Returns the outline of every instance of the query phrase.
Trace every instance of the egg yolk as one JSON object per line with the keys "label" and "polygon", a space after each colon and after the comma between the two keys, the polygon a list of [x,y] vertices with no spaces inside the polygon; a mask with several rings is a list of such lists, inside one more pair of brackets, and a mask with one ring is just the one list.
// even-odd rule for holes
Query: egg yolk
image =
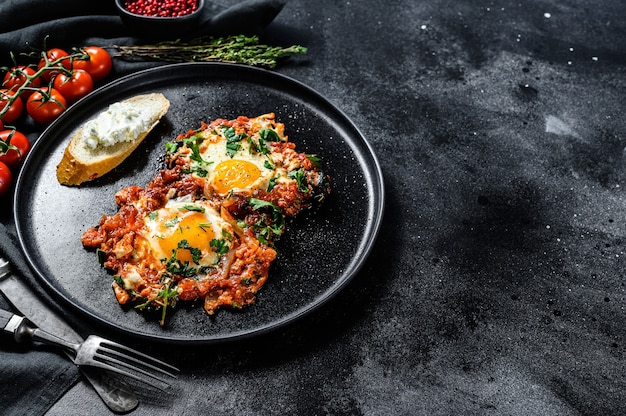
{"label": "egg yolk", "polygon": [[256,181],[260,177],[261,173],[260,169],[253,163],[245,160],[233,159],[229,159],[218,164],[215,168],[212,181],[214,189],[220,194],[225,194],[236,188],[244,188],[248,187]]}
{"label": "egg yolk", "polygon": [[179,261],[193,263],[192,252],[188,249],[178,248],[179,242],[186,240],[189,247],[201,249],[203,257],[212,252],[210,245],[211,240],[215,238],[212,225],[204,214],[195,211],[187,213],[180,217],[180,221],[172,219],[163,223],[167,225],[162,225],[163,237],[158,240],[161,248],[169,257],[177,249],[176,257]]}

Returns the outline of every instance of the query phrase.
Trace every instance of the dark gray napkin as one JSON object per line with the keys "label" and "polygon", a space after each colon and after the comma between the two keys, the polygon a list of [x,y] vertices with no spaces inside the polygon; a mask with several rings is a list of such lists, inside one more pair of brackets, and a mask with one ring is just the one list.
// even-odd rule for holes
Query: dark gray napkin
{"label": "dark gray napkin", "polygon": [[[1,415],[35,415],[44,414],[79,378],[78,368],[59,352],[44,348],[26,349],[14,343],[8,338],[3,336],[0,340],[0,403],[2,403]],[[8,228],[0,223],[0,255],[11,262],[14,270],[23,276],[25,280],[31,280],[30,271],[24,261],[13,234]],[[0,296],[0,307],[15,312],[3,296]]]}

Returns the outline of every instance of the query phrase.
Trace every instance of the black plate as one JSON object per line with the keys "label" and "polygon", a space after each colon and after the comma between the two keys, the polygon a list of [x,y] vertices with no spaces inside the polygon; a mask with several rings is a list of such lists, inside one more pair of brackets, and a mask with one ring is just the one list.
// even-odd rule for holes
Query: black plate
{"label": "black plate", "polygon": [[[162,66],[127,76],[101,88],[75,105],[45,130],[31,151],[18,178],[14,205],[16,225],[24,254],[44,287],[89,317],[128,334],[168,341],[207,342],[230,339],[264,332],[293,321],[319,306],[339,291],[359,270],[372,247],[381,223],[384,201],[382,173],[374,153],[354,124],[330,102],[302,83],[274,72],[240,65],[200,63]],[[288,227],[286,235],[277,243],[278,257],[271,269],[268,281],[259,293],[256,304],[239,311],[221,310],[211,317],[205,314],[200,304],[182,308],[171,314],[166,329],[137,312],[120,306],[113,296],[110,275],[98,265],[94,252],[83,249],[80,239],[86,229],[98,223],[102,215],[116,213],[115,191],[133,184],[144,187],[162,166],[165,141],[215,118],[233,118],[239,115],[256,116],[275,111],[277,120],[286,123],[286,133],[299,151],[318,154],[333,183],[332,193],[319,210],[306,212]],[[161,91],[171,102],[171,107],[159,125],[134,153],[115,170],[95,181],[76,187],[61,186],[56,179],[56,167],[73,132],[82,124],[113,103],[138,94]]]}

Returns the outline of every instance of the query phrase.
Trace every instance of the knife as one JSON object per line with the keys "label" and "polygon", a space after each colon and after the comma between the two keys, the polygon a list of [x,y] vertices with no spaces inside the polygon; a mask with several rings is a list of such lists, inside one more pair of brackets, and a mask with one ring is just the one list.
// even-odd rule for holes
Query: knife
{"label": "knife", "polygon": [[[26,283],[10,272],[10,264],[0,256],[0,290],[14,307],[37,326],[69,341],[76,342],[82,342],[83,338],[60,317],[52,308],[48,307]],[[138,400],[135,394],[123,381],[108,373],[94,368],[79,367],[79,369],[109,409],[117,413],[126,413],[138,407]]]}

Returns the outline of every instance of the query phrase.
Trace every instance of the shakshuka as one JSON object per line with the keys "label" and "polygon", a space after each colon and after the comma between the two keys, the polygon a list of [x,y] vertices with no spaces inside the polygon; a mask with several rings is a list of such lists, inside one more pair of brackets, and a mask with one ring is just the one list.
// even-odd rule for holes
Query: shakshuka
{"label": "shakshuka", "polygon": [[274,244],[285,231],[287,219],[322,201],[330,192],[329,178],[323,174],[317,156],[298,152],[285,134],[283,124],[276,121],[273,112],[252,118],[241,116],[233,120],[217,119],[166,143],[165,165],[145,187],[129,186],[115,193],[118,213],[103,216],[98,225],[84,232],[82,242],[85,247],[95,249],[102,264],[113,272],[113,289],[119,304],[131,304],[139,309],[159,312],[160,324],[164,326],[167,309],[176,306],[177,301],[201,301],[207,313],[212,314],[220,307],[241,308],[254,302],[258,291],[267,280],[270,266],[276,257]]}

